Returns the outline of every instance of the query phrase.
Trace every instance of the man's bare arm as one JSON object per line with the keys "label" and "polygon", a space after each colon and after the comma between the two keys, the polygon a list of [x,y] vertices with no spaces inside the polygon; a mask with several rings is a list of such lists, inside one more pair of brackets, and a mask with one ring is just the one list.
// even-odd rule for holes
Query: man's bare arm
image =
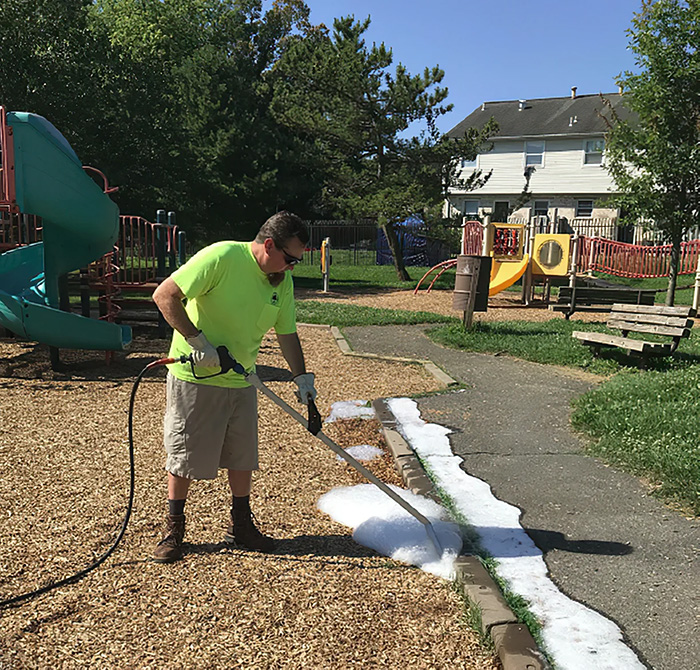
{"label": "man's bare arm", "polygon": [[306,372],[304,357],[300,342],[297,333],[289,334],[277,334],[277,338],[283,355],[289,366],[292,373],[295,377]]}
{"label": "man's bare arm", "polygon": [[189,318],[183,304],[185,297],[180,288],[172,278],[168,277],[162,282],[154,292],[152,297],[155,303],[170,326],[179,332],[186,338],[196,336],[199,332]]}

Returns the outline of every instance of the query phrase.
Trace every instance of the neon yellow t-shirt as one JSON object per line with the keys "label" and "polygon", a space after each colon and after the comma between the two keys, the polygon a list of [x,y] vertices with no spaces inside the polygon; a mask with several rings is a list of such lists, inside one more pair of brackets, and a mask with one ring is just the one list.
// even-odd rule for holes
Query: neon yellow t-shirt
{"label": "neon yellow t-shirt", "polygon": [[[296,332],[296,318],[292,279],[288,271],[279,286],[273,287],[255,259],[250,242],[225,241],[213,244],[200,251],[171,276],[187,298],[186,311],[193,324],[202,331],[214,348],[224,344],[235,359],[248,371],[253,370],[262,338],[269,329],[274,327],[277,334],[290,334]],[[168,366],[171,373],[181,380],[229,388],[248,386],[243,377],[232,371],[204,380],[193,378],[190,364],[177,363]],[[191,349],[179,332],[174,331],[169,356],[190,355]],[[214,374],[220,368],[205,368],[197,366],[195,371],[199,377]]]}

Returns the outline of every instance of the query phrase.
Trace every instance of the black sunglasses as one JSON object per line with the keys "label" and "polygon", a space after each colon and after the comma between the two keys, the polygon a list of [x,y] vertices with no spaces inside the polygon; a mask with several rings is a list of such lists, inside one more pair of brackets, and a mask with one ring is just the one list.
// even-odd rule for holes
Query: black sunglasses
{"label": "black sunglasses", "polygon": [[301,262],[302,262],[303,258],[299,258],[292,256],[283,248],[279,249],[283,253],[284,259],[287,265],[293,266]]}

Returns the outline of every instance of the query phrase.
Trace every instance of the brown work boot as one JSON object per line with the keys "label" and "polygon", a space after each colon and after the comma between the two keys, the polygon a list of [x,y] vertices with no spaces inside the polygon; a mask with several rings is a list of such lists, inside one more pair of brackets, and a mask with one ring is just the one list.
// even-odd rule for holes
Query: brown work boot
{"label": "brown work boot", "polygon": [[161,563],[168,563],[173,562],[181,558],[182,554],[182,547],[185,530],[185,514],[180,515],[168,515],[165,535],[155,548],[153,555],[153,561]]}
{"label": "brown work boot", "polygon": [[266,553],[272,552],[276,546],[273,538],[264,535],[259,531],[254,522],[254,516],[248,507],[241,510],[231,508],[231,524],[228,529],[224,538],[225,543],[229,543],[255,551]]}

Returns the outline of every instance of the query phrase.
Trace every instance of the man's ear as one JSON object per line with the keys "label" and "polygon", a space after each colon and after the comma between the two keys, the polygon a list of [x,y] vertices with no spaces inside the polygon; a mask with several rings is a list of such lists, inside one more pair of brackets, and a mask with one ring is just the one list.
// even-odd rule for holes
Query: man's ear
{"label": "man's ear", "polygon": [[270,238],[266,238],[263,243],[264,248],[267,253],[269,254],[269,253],[275,245],[274,246],[274,241]]}

